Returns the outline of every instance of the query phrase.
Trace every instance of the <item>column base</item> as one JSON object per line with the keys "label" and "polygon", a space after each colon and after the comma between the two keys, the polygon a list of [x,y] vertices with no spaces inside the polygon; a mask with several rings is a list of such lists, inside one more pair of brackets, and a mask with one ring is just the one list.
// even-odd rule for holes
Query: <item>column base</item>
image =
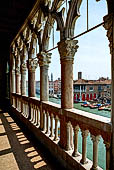
{"label": "column base", "polygon": [[93,167],[89,170],[98,170],[98,166],[96,167],[91,166]]}
{"label": "column base", "polygon": [[77,153],[73,152],[72,156],[75,157],[76,157],[80,156],[78,152]]}
{"label": "column base", "polygon": [[87,164],[89,162],[86,160],[81,159],[80,163],[83,164]]}

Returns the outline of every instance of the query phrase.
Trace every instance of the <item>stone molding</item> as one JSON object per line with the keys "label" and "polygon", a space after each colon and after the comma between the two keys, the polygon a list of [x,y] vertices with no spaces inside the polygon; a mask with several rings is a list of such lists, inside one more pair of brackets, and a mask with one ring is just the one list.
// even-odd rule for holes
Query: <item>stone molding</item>
{"label": "stone molding", "polygon": [[60,55],[60,60],[63,61],[72,61],[73,62],[74,61],[74,57],[75,53],[77,50],[79,46],[77,45],[78,41],[76,40],[64,40],[66,41],[62,41],[58,43],[58,48]]}
{"label": "stone molding", "polygon": [[29,59],[28,62],[28,67],[29,71],[31,71],[35,72],[36,69],[38,64],[38,61],[33,59]]}
{"label": "stone molding", "polygon": [[43,66],[49,66],[49,65],[51,62],[51,57],[52,53],[48,53],[42,52],[39,54],[38,55],[38,62],[40,67]]}
{"label": "stone molding", "polygon": [[104,22],[104,27],[107,31],[107,36],[110,43],[109,45],[110,49],[110,53],[112,56],[113,52],[113,46],[114,48],[113,39],[113,25],[114,19],[114,15],[112,12],[111,14],[104,16],[104,19],[103,17],[105,24]]}

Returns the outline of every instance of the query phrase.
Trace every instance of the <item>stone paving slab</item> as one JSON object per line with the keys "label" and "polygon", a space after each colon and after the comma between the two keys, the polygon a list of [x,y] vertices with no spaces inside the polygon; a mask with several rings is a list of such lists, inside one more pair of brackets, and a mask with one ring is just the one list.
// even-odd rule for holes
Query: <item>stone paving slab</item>
{"label": "stone paving slab", "polygon": [[[17,124],[13,118],[7,113],[0,111],[0,170],[44,170],[56,170],[60,169],[53,161],[49,161],[52,159],[44,152],[43,154],[40,144],[35,141],[34,143],[34,139],[35,140],[29,132],[25,130]],[[37,143],[37,147],[36,145]]]}

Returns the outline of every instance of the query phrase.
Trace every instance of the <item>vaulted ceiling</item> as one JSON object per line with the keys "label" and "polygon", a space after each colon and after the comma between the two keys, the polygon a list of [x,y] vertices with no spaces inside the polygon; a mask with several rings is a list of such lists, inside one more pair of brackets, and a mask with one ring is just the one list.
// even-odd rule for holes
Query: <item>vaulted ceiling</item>
{"label": "vaulted ceiling", "polygon": [[9,47],[11,42],[16,35],[19,29],[24,22],[26,18],[30,12],[33,7],[34,3],[38,0],[3,0],[1,4],[0,5],[0,52],[1,54],[6,53]]}

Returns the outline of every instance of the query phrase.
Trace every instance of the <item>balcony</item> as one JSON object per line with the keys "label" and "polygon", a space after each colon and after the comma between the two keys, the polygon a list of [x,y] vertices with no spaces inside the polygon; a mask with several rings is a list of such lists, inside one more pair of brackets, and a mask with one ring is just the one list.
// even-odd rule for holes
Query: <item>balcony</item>
{"label": "balcony", "polygon": [[[98,158],[98,145],[101,137],[103,139],[105,146],[106,152],[106,156],[105,169],[109,169],[110,151],[111,128],[110,119],[89,113],[80,110],[74,109],[61,109],[61,106],[48,101],[49,102],[41,102],[38,98],[32,97],[31,98],[17,94],[12,94],[12,105],[11,109],[16,116],[22,121],[24,126],[29,128],[30,130],[42,144],[46,146],[49,151],[58,160],[66,167],[70,169],[85,169],[87,170],[93,168],[97,168],[99,163],[97,162]],[[92,152],[93,157],[92,161],[88,159],[86,153],[90,148],[87,148],[87,136],[90,135],[93,143],[93,154]],[[82,155],[78,150],[79,148],[77,143],[81,140],[82,146]],[[63,119],[66,126],[67,127],[63,127]],[[103,168],[99,168],[99,170]]]}

